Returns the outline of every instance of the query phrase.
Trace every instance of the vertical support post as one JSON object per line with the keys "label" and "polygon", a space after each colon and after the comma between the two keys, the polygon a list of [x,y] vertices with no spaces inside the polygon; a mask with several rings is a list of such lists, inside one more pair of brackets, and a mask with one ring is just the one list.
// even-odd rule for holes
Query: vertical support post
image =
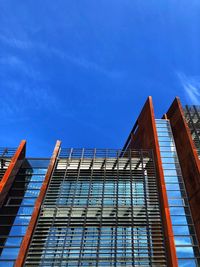
{"label": "vertical support post", "polygon": [[26,147],[26,141],[24,140],[22,140],[13,157],[12,158],[7,170],[6,171],[0,183],[0,207],[1,207],[12,185],[14,181],[16,175],[25,157]]}
{"label": "vertical support post", "polygon": [[20,248],[19,253],[14,266],[17,267],[22,267],[25,261],[26,256],[31,240],[36,224],[38,218],[42,203],[46,193],[50,179],[56,164],[57,158],[59,154],[61,143],[61,141],[57,141],[51,158],[44,181],[41,188],[40,193],[35,203],[34,209],[32,214],[31,219],[29,224],[25,235],[22,241]]}
{"label": "vertical support post", "polygon": [[198,157],[198,154],[191,136],[190,130],[186,122],[184,117],[184,113],[182,108],[181,103],[177,96],[168,111],[167,116],[170,121],[171,126],[176,146],[182,172],[183,177],[188,195],[188,198],[191,210],[196,232],[199,244],[200,246],[200,208],[199,210],[200,202],[200,161]]}
{"label": "vertical support post", "polygon": [[153,105],[152,101],[152,97],[148,97],[148,98],[140,114],[134,127],[130,134],[123,150],[130,149],[128,148],[135,149],[152,149],[154,153],[154,157],[157,176],[157,180],[158,184],[160,201],[162,218],[163,225],[165,238],[165,243],[168,262],[169,266],[177,267],[178,263],[176,255],[175,245],[173,232],[169,208],[165,183],[164,179],[164,175],[159,147],[158,139],[155,120]]}

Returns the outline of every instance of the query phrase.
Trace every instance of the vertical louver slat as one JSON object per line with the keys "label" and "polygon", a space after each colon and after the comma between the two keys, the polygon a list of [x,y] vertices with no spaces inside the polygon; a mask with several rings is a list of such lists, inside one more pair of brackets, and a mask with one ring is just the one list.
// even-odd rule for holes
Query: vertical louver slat
{"label": "vertical louver slat", "polygon": [[24,266],[148,266],[166,266],[166,259],[158,193],[152,151],[142,150],[132,150],[124,152],[119,150],[73,149],[63,149],[53,174],[45,197]]}

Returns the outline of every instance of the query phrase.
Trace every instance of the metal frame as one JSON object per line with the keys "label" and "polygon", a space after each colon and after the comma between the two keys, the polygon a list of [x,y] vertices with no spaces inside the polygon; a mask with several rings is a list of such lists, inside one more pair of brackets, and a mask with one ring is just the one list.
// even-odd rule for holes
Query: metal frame
{"label": "metal frame", "polygon": [[23,266],[24,262],[27,252],[29,246],[34,233],[35,226],[37,222],[38,218],[38,217],[42,203],[45,196],[49,181],[54,170],[57,160],[57,158],[59,154],[61,142],[57,141],[51,158],[50,161],[45,177],[41,187],[39,195],[36,200],[30,221],[24,237],[20,247],[19,253],[14,266],[16,267]]}
{"label": "metal frame", "polygon": [[[7,153],[7,156],[12,157],[9,163],[9,165],[1,178],[0,185],[0,207],[1,207],[8,193],[18,171],[25,157],[26,145],[26,141],[24,140],[22,140],[19,146],[16,151],[13,149],[6,149],[2,154],[4,157]],[[14,156],[13,154],[14,152]]]}
{"label": "metal frame", "polygon": [[155,167],[157,174],[157,183],[159,190],[159,200],[161,208],[162,220],[162,224],[164,232],[165,238],[165,245],[167,256],[168,261],[168,265],[174,267],[178,266],[176,254],[175,245],[170,214],[168,202],[167,197],[166,188],[164,180],[164,175],[162,165],[161,157],[159,149],[158,136],[157,137],[155,118],[152,97],[148,97],[146,102],[142,109],[142,110],[135,124],[132,129],[124,146],[123,150],[132,149],[152,149],[154,156]]}
{"label": "metal frame", "polygon": [[[200,266],[200,253],[198,245],[197,236],[195,232],[194,222],[193,221],[187,196],[187,193],[182,175],[181,168],[179,162],[175,144],[169,120],[161,119],[156,121],[160,149],[162,152],[162,158],[164,173],[165,180],[167,191],[169,206],[171,214],[173,228],[173,232],[175,240],[181,237],[187,237],[192,241],[187,243],[186,243],[184,239],[181,243],[180,239],[178,245],[176,242],[176,250],[178,251],[177,256],[179,264],[187,265],[191,265]],[[185,228],[185,232],[181,234],[180,233],[181,228]],[[181,200],[183,203],[170,202],[173,201]],[[190,256],[187,250],[188,249],[192,251]],[[180,248],[183,251],[180,256]],[[176,209],[176,213],[174,213],[173,209]],[[185,219],[187,223],[181,221]],[[172,192],[175,196],[171,196]],[[177,180],[175,183],[173,179]],[[186,232],[190,232],[187,234]],[[184,253],[184,249],[186,250]],[[180,213],[179,208],[181,211]]]}
{"label": "metal frame", "polygon": [[200,200],[200,161],[198,156],[197,147],[195,147],[195,142],[191,139],[193,138],[189,127],[192,126],[192,122],[187,124],[187,119],[190,119],[189,115],[184,115],[184,111],[181,104],[180,100],[177,96],[173,102],[166,114],[167,118],[169,119],[172,130],[175,143],[180,164],[184,182],[187,192],[189,202],[195,227],[197,235],[198,242],[200,246],[200,214],[199,210]]}
{"label": "metal frame", "polygon": [[[126,152],[119,150],[106,150],[68,149],[65,155],[63,150],[53,173],[44,199],[26,259],[25,266],[59,266],[63,264],[67,266],[82,266],[86,264],[94,266],[117,266],[121,263],[125,266],[144,264],[143,266],[155,265],[166,266],[166,260],[158,194],[154,165],[151,151],[131,150]],[[109,246],[102,247],[102,240],[108,243],[108,238],[111,240]],[[71,258],[73,251],[75,256]],[[105,235],[111,235],[110,238]],[[123,157],[120,155],[128,155]]]}
{"label": "metal frame", "polygon": [[199,159],[200,157],[200,107],[195,105],[191,106],[186,105],[184,111],[185,118],[190,129],[192,138],[193,140],[198,153]]}

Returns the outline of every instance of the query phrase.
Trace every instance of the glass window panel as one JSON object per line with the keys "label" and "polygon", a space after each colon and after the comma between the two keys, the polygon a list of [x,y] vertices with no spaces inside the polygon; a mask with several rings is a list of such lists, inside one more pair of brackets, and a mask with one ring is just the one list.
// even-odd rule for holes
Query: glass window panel
{"label": "glass window panel", "polygon": [[169,190],[180,190],[180,186],[181,185],[177,184],[173,183],[175,184],[166,184],[166,189]]}
{"label": "glass window panel", "polygon": [[158,139],[160,143],[160,145],[161,145],[166,142],[168,142],[168,144],[174,143],[172,141],[172,138],[168,135],[165,134],[165,136],[161,135],[160,136],[160,132],[158,135]]}
{"label": "glass window panel", "polygon": [[173,164],[177,163],[177,159],[174,157],[162,157],[162,159],[161,159],[163,164],[164,164],[168,163]]}
{"label": "glass window panel", "polygon": [[25,234],[26,232],[27,226],[22,226],[24,225],[20,226],[12,226],[11,230],[9,235],[12,236],[21,236]]}
{"label": "glass window panel", "polygon": [[15,259],[17,257],[19,250],[19,248],[4,248],[1,255],[1,259]]}
{"label": "glass window panel", "polygon": [[160,140],[161,137],[165,137],[169,138],[168,132],[166,131],[158,131],[158,139]]}
{"label": "glass window panel", "polygon": [[183,247],[185,246],[178,247],[177,245],[176,249],[177,257],[180,258],[193,258],[195,257],[193,249],[193,247]]}
{"label": "glass window panel", "polygon": [[181,267],[189,267],[187,266],[191,267],[195,267],[198,266],[196,263],[195,259],[186,259],[188,260],[179,259],[178,262],[178,266]]}
{"label": "glass window panel", "polygon": [[174,151],[174,144],[169,138],[169,141],[165,140],[167,141],[162,140],[164,141],[159,140],[161,141],[159,141],[160,147],[161,148],[166,148],[167,147],[171,149],[171,151]]}
{"label": "glass window panel", "polygon": [[192,245],[192,241],[191,237],[187,236],[183,237],[177,236],[173,237],[175,238],[175,244],[178,245]]}
{"label": "glass window panel", "polygon": [[174,149],[172,147],[168,146],[162,146],[164,147],[160,146],[160,150],[162,155],[162,152],[169,152],[171,153],[167,155],[172,156],[173,156]]}
{"label": "glass window panel", "polygon": [[183,193],[177,190],[178,191],[167,191],[167,194],[168,198],[178,198],[176,199],[181,198],[182,198]]}
{"label": "glass window panel", "polygon": [[188,226],[176,226],[172,225],[173,229],[174,235],[190,235],[189,228]]}
{"label": "glass window panel", "polygon": [[179,178],[176,174],[176,176],[166,176],[165,178],[165,182],[168,183],[178,183],[179,182]]}
{"label": "glass window panel", "polygon": [[14,219],[14,224],[21,224],[28,225],[30,220],[31,216],[16,216],[15,221]]}
{"label": "glass window panel", "polygon": [[165,149],[161,150],[160,148],[161,157],[164,158],[170,158],[174,157],[174,153],[172,152],[170,151],[172,150],[168,151],[163,150]]}
{"label": "glass window panel", "polygon": [[17,214],[20,215],[32,215],[33,207],[20,207]]}
{"label": "glass window panel", "polygon": [[158,120],[156,118],[156,126],[159,128],[160,127],[164,129],[164,128],[168,129],[169,127],[168,126],[168,122],[164,120],[160,120],[162,119]]}
{"label": "glass window panel", "polygon": [[173,171],[178,169],[179,168],[179,164],[177,168],[176,163],[172,163],[166,162],[168,163],[163,163],[162,165],[165,170],[172,170]]}
{"label": "glass window panel", "polygon": [[164,169],[164,176],[175,176],[179,175],[179,171],[176,169],[174,170]]}
{"label": "glass window panel", "polygon": [[24,198],[21,204],[22,205],[32,205],[32,207],[35,203],[36,199],[36,197],[32,198]]}
{"label": "glass window panel", "polygon": [[185,216],[171,216],[172,224],[175,225],[187,225],[188,224],[187,220]]}
{"label": "glass window panel", "polygon": [[37,197],[39,194],[39,190],[26,190],[25,197]]}
{"label": "glass window panel", "polygon": [[185,209],[182,207],[171,207],[170,210],[170,214],[173,215],[185,215]]}
{"label": "glass window panel", "polygon": [[168,199],[168,202],[170,206],[183,206],[184,204],[184,200],[182,199]]}
{"label": "glass window panel", "polygon": [[40,189],[42,185],[42,182],[30,182],[27,187],[28,190],[35,189]]}
{"label": "glass window panel", "polygon": [[5,246],[20,246],[21,242],[23,238],[21,237],[8,237],[6,241]]}
{"label": "glass window panel", "polygon": [[14,265],[14,261],[7,261],[1,260],[1,256],[0,259],[0,266],[7,267],[13,267]]}

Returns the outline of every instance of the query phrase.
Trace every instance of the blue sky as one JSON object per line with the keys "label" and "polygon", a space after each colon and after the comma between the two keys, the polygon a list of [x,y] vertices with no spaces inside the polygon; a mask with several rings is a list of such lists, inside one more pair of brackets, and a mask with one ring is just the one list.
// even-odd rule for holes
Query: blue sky
{"label": "blue sky", "polygon": [[0,115],[1,119],[0,146],[17,146],[21,139],[27,139],[27,155],[50,156],[56,140],[61,138],[63,147],[77,147],[118,148],[122,147],[148,95],[152,95],[156,114],[158,118],[165,112],[176,95],[180,96],[182,103],[189,103],[200,104],[200,0],[194,0],[139,0],[75,0],[39,1],[21,0],[0,0]]}

